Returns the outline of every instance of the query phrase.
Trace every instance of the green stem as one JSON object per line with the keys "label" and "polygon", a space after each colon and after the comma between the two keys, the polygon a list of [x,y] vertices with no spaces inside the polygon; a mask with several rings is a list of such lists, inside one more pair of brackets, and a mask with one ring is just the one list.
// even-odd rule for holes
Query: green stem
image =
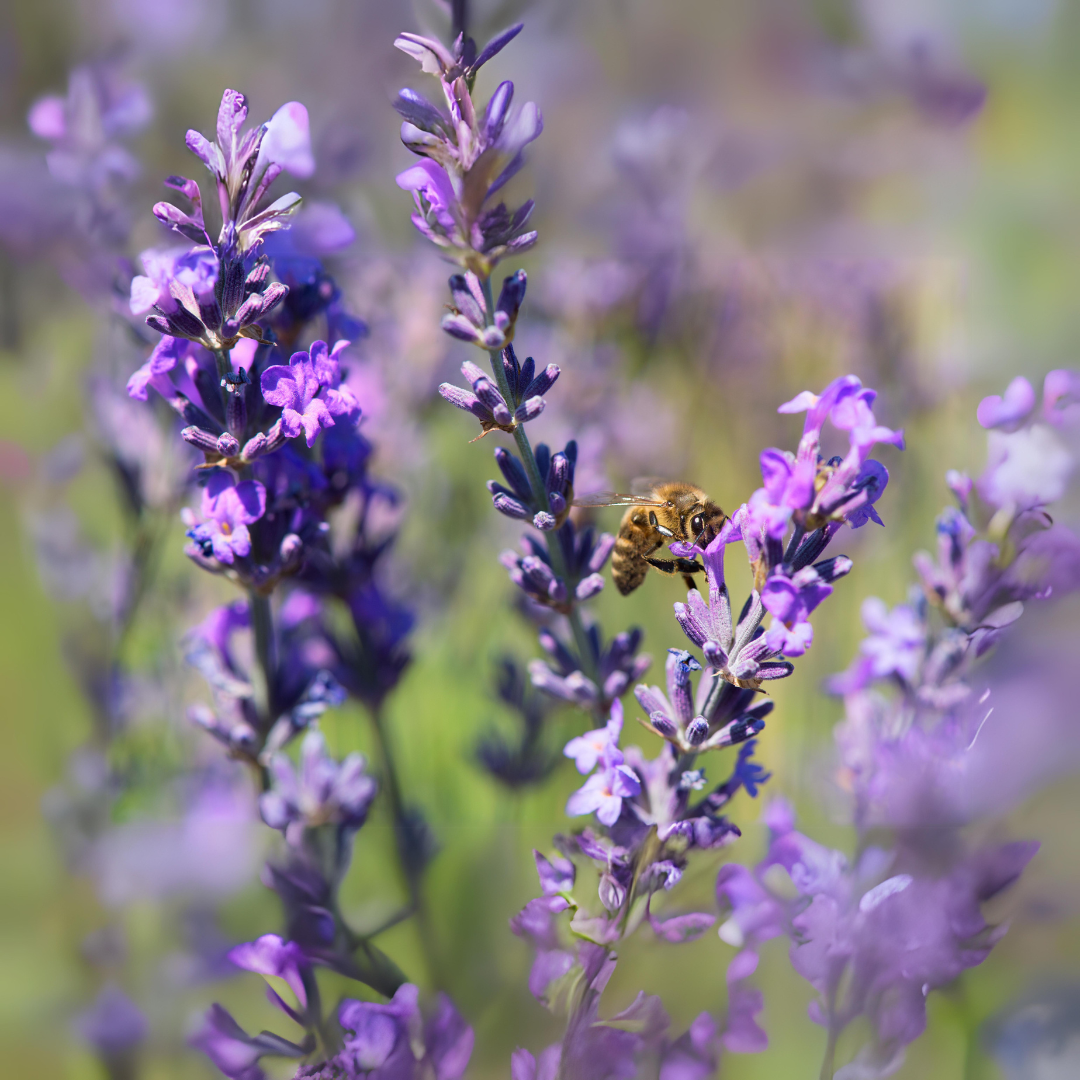
{"label": "green stem", "polygon": [[835,1069],[835,1053],[838,1033],[834,1024],[830,1024],[828,1031],[827,1044],[818,1080],[832,1080]]}
{"label": "green stem", "polygon": [[[521,459],[527,474],[535,503],[546,512],[550,512],[550,503],[545,478],[541,476],[530,441],[523,425],[517,423],[513,433]],[[567,617],[585,674],[598,684],[598,673],[585,627],[573,597],[569,596]],[[557,537],[557,530],[545,534],[549,557],[554,574],[568,584],[568,570]],[[489,350],[490,362],[499,389],[508,406],[513,406],[514,401],[503,365],[501,349]],[[493,325],[494,300],[490,277],[483,277],[481,282],[486,308],[486,325]]]}
{"label": "green stem", "polygon": [[276,654],[273,631],[272,617],[269,598],[251,589],[249,593],[249,599],[256,658],[255,697],[257,709],[267,731],[276,718],[273,697],[273,690],[276,665]]}
{"label": "green stem", "polygon": [[427,960],[427,965],[433,982],[441,985],[435,937],[421,887],[422,868],[417,869],[410,843],[410,836],[413,829],[404,799],[398,772],[382,708],[377,706],[369,710],[381,760],[383,780],[392,815],[396,848],[399,862],[408,892],[410,913],[415,915],[422,948]]}

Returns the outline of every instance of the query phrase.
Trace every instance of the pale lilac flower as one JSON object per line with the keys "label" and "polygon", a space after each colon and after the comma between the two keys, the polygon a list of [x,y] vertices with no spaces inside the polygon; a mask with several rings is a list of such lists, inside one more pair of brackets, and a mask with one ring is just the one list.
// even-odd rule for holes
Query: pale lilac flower
{"label": "pale lilac flower", "polygon": [[218,272],[218,259],[209,248],[197,248],[180,247],[167,249],[147,249],[139,255],[146,275],[137,275],[132,279],[129,304],[131,312],[136,315],[144,314],[156,306],[166,312],[175,310],[177,303],[170,290],[171,282],[177,282],[191,289],[201,304],[212,300]]}
{"label": "pale lilac flower", "polygon": [[1036,394],[1030,383],[1024,376],[1018,376],[1012,380],[1002,396],[992,395],[983,399],[978,406],[977,417],[979,424],[984,428],[994,428],[1009,432],[1015,431],[1022,426],[1036,405]]}
{"label": "pale lilac flower", "polygon": [[[567,815],[578,816],[594,813],[603,824],[610,826],[618,819],[622,810],[622,800],[637,796],[641,789],[641,783],[636,773],[630,768],[623,764],[624,758],[615,741],[607,741],[600,757],[600,770],[591,776],[579,790],[570,796],[566,808]],[[617,713],[613,704],[612,718],[621,729],[621,706]]]}
{"label": "pale lilac flower", "polygon": [[604,728],[593,730],[569,740],[564,749],[564,755],[574,760],[576,769],[583,775],[589,774],[606,755],[623,757],[617,748],[623,724],[623,711],[621,702],[616,700],[612,703],[610,717]]}
{"label": "pale lilac flower", "polygon": [[310,967],[310,962],[301,947],[274,934],[266,934],[254,941],[238,945],[229,951],[228,959],[239,968],[266,976],[274,976],[283,979],[296,996],[302,1011],[306,1009],[308,1000],[304,974]]}
{"label": "pale lilac flower", "polygon": [[364,822],[377,789],[376,781],[365,772],[366,762],[361,754],[354,752],[338,763],[329,755],[322,733],[313,729],[305,735],[301,748],[300,767],[298,773],[285,753],[274,754],[269,766],[273,787],[260,796],[259,804],[263,819],[270,827],[283,831],[291,843],[299,843],[305,829],[327,824],[338,826],[346,831],[358,829]]}

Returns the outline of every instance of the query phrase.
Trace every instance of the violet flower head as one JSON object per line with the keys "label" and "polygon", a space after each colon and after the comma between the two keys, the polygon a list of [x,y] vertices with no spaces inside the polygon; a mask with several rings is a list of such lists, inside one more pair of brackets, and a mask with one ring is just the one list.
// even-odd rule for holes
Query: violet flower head
{"label": "violet flower head", "polygon": [[218,258],[207,248],[173,247],[168,249],[146,249],[139,256],[145,273],[132,278],[129,305],[132,314],[141,315],[156,307],[167,312],[175,311],[178,305],[169,288],[173,282],[191,289],[198,303],[203,306],[212,302],[218,274]]}
{"label": "violet flower head", "polygon": [[207,481],[202,498],[203,523],[196,523],[189,511],[185,519],[189,526],[187,534],[200,554],[205,558],[215,558],[220,563],[232,565],[237,557],[245,558],[251,553],[251,539],[248,527],[262,517],[266,509],[266,489],[259,481],[246,480],[237,484],[229,473],[217,470]]}
{"label": "violet flower head", "polygon": [[422,1077],[434,1077],[438,1080],[461,1080],[470,1060],[475,1036],[447,996],[439,994],[433,1013],[425,1021],[419,1010],[417,988],[411,984],[403,984],[388,1003],[383,1004],[345,999],[339,1007],[338,1019],[344,1035],[342,1049],[326,1062],[303,1067],[296,1074],[298,1080],[338,1080],[343,1077],[356,1080],[370,1077],[374,1080],[418,1080]]}
{"label": "violet flower head", "polygon": [[622,706],[617,700],[612,706],[611,717],[606,732],[608,736],[597,757],[593,759],[590,744],[571,740],[564,751],[567,756],[575,757],[580,772],[585,772],[581,765],[592,760],[592,767],[601,766],[567,802],[566,813],[572,817],[595,813],[603,824],[610,826],[621,816],[623,800],[637,795],[641,789],[640,781],[634,771],[623,764],[624,757],[617,744],[622,725]]}
{"label": "violet flower head", "polygon": [[243,132],[248,112],[246,96],[234,90],[225,90],[217,117],[216,142],[194,130],[187,131],[186,145],[201,160],[214,178],[223,223],[217,244],[211,241],[204,224],[201,198],[197,184],[182,177],[171,177],[166,183],[186,196],[193,206],[190,216],[169,203],[158,203],[153,211],[163,224],[198,244],[205,243],[220,253],[243,255],[255,249],[267,233],[287,226],[288,220],[299,208],[302,199],[295,193],[286,194],[265,209],[258,208],[264,194],[283,170],[303,178],[311,175],[315,168],[311,153],[308,116],[304,105],[293,101],[281,107],[270,121]]}
{"label": "violet flower head", "polygon": [[97,191],[116,179],[134,180],[140,172],[138,161],[116,141],[138,133],[150,120],[152,112],[151,102],[142,85],[121,81],[112,63],[80,65],[70,72],[67,96],[51,95],[37,100],[30,109],[27,122],[33,134],[52,145],[46,160],[51,174],[65,185]]}
{"label": "violet flower head", "polygon": [[365,772],[366,762],[362,755],[353,752],[339,763],[329,756],[322,733],[311,729],[305,736],[301,748],[300,769],[296,770],[288,757],[281,753],[275,754],[270,763],[272,787],[260,796],[259,804],[263,819],[270,827],[283,831],[291,843],[299,843],[305,830],[322,825],[334,825],[346,833],[357,830],[364,822],[377,790],[376,781]]}
{"label": "violet flower head", "polygon": [[340,340],[329,353],[325,342],[316,341],[308,352],[293,353],[288,367],[277,365],[266,368],[261,374],[261,386],[263,397],[267,403],[281,408],[282,433],[288,438],[296,438],[303,430],[308,447],[312,447],[320,430],[334,426],[336,418],[345,418],[354,423],[359,418],[360,408],[351,390],[342,384],[339,357],[350,342]]}
{"label": "violet flower head", "polygon": [[491,198],[524,165],[524,148],[541,133],[543,125],[539,109],[531,101],[512,111],[513,83],[501,83],[482,112],[472,100],[472,85],[479,67],[498,52],[521,30],[520,24],[498,36],[477,55],[472,40],[461,36],[451,51],[436,40],[409,33],[401,34],[394,45],[421,62],[423,70],[438,77],[443,94],[443,105],[438,106],[411,90],[402,90],[394,106],[403,118],[401,133],[403,144],[425,160],[397,175],[398,186],[413,193],[416,209],[411,219],[418,230],[481,278],[487,278],[499,260],[535,244],[536,231],[524,231],[533,206],[531,200],[512,213],[504,203],[489,205]]}

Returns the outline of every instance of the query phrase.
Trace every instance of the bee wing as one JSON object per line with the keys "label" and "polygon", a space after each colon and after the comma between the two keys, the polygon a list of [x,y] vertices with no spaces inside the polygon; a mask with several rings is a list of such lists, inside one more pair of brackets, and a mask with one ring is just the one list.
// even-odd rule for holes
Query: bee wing
{"label": "bee wing", "polygon": [[574,499],[572,505],[578,507],[595,507],[640,505],[651,506],[663,506],[668,505],[662,500],[649,499],[640,495],[625,494],[603,491],[583,496]]}
{"label": "bee wing", "polygon": [[638,496],[649,497],[657,487],[668,482],[667,478],[656,476],[642,476],[636,477],[631,480],[630,488],[631,492]]}

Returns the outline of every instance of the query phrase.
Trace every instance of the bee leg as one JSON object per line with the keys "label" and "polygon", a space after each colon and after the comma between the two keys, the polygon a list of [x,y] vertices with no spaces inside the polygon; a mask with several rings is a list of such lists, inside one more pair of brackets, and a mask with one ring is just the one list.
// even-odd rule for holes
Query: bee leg
{"label": "bee leg", "polygon": [[649,565],[661,572],[667,574],[672,575],[678,572],[677,560],[665,560],[648,557],[644,559]]}

